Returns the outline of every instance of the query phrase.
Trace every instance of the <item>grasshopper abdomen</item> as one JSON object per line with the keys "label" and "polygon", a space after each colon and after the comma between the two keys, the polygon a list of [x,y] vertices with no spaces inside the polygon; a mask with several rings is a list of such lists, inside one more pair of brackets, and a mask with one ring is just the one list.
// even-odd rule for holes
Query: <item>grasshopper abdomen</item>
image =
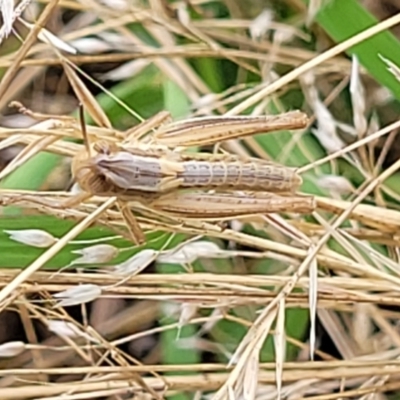
{"label": "grasshopper abdomen", "polygon": [[191,188],[205,188],[220,189],[243,190],[274,192],[292,192],[296,190],[302,182],[301,178],[293,169],[278,165],[251,159],[244,161],[239,159],[235,160],[231,156],[229,161],[183,161],[183,167],[184,171],[177,176],[182,178],[182,187]]}

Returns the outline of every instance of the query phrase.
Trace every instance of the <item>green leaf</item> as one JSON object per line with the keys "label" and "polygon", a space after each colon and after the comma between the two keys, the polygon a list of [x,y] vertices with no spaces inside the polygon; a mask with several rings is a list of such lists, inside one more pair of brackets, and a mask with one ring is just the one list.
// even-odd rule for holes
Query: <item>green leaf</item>
{"label": "green leaf", "polygon": [[[389,72],[386,65],[379,56],[381,55],[397,64],[400,59],[400,43],[392,33],[386,31],[376,35],[349,49],[347,53],[358,57],[360,63],[369,73],[373,77],[380,83],[388,88],[399,101],[400,98],[400,85],[396,78]],[[377,24],[378,20],[373,16],[356,0],[331,0],[324,6],[316,16],[316,20],[333,40],[338,43],[342,42],[351,37]]]}

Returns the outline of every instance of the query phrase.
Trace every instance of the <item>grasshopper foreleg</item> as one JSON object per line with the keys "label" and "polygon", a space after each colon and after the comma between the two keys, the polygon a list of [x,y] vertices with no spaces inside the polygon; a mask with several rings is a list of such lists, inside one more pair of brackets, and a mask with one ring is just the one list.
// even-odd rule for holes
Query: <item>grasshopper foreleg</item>
{"label": "grasshopper foreleg", "polygon": [[145,243],[146,239],[144,234],[136,218],[133,214],[127,202],[121,200],[117,200],[117,204],[123,218],[126,224],[129,231],[131,237],[135,243],[139,245]]}

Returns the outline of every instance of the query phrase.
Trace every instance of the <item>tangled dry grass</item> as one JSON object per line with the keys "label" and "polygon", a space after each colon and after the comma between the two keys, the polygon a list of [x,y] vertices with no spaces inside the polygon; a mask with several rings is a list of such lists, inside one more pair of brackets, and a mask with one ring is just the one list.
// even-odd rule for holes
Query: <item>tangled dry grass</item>
{"label": "tangled dry grass", "polygon": [[[400,161],[385,167],[385,159],[396,139],[398,119],[380,125],[370,116],[377,107],[391,108],[386,99],[378,104],[378,88],[368,85],[368,74],[356,62],[341,55],[344,50],[400,22],[399,14],[317,55],[300,44],[310,37],[301,27],[308,14],[302,2],[287,1],[297,12],[292,24],[278,23],[254,1],[245,13],[240,2],[223,1],[231,18],[221,18],[207,1],[176,2],[169,5],[160,0],[146,2],[52,0],[40,2],[23,1],[10,11],[5,0],[1,3],[3,18],[11,20],[1,28],[0,38],[15,21],[24,33],[22,44],[14,51],[12,38],[2,42],[7,49],[0,59],[0,68],[6,68],[0,83],[0,106],[3,110],[12,100],[22,100],[32,111],[22,108],[0,127],[1,149],[24,145],[0,173],[1,230],[0,309],[0,399],[112,399],[180,397],[222,399],[310,398],[314,400],[397,396],[400,389],[399,262],[400,197],[396,177]],[[254,116],[296,108],[291,91],[297,90],[312,121],[303,132],[269,134],[221,143],[220,151],[274,160],[296,166],[305,179],[301,192],[315,197],[316,209],[309,216],[293,213],[257,215],[221,224],[200,219],[184,219],[156,212],[144,204],[136,205],[137,218],[149,241],[142,246],[132,244],[114,198],[94,197],[73,207],[55,208],[50,203],[77,195],[70,187],[70,161],[83,147],[81,126],[76,117],[69,116],[80,100],[88,112],[87,134],[91,141],[104,140],[119,142],[139,121],[135,106],[152,115],[154,111],[143,98],[132,103],[124,94],[127,86],[144,74],[145,90],[164,85],[163,107],[182,118],[216,114],[235,116],[250,110]],[[235,84],[218,93],[210,89],[212,80],[195,62],[206,58],[223,60],[237,66]],[[56,65],[63,75],[50,93],[32,83]],[[19,170],[24,177],[47,173],[41,185],[24,187],[15,177]],[[340,124],[328,109],[330,105],[339,109],[351,104],[351,117]],[[45,151],[60,156],[54,165],[39,157],[35,171],[30,163]],[[84,66],[117,63],[93,77]],[[26,32],[28,13],[36,13],[36,23]],[[349,91],[350,104],[339,96],[344,89]],[[28,127],[18,126],[21,117],[28,118]],[[123,91],[115,90],[114,81],[122,82]],[[10,203],[21,208],[9,213]],[[50,190],[55,176],[58,190]],[[184,102],[184,112],[173,107]],[[153,68],[152,75],[145,75],[146,68]],[[318,2],[310,2],[310,14]],[[60,256],[62,268],[53,260]],[[69,23],[61,20],[70,12]],[[396,76],[396,65],[388,63]]]}

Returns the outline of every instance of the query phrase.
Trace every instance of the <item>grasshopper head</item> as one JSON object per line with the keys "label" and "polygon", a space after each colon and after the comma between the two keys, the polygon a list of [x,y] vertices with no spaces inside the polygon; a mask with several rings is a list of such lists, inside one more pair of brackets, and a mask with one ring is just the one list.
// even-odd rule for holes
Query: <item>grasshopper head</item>
{"label": "grasshopper head", "polygon": [[106,195],[111,191],[110,185],[103,176],[98,173],[97,169],[97,165],[99,158],[106,157],[112,154],[118,149],[114,144],[106,141],[100,141],[91,145],[89,149],[90,154],[88,154],[88,149],[84,148],[75,155],[72,161],[71,169],[73,177],[82,189],[83,190],[94,195]]}

